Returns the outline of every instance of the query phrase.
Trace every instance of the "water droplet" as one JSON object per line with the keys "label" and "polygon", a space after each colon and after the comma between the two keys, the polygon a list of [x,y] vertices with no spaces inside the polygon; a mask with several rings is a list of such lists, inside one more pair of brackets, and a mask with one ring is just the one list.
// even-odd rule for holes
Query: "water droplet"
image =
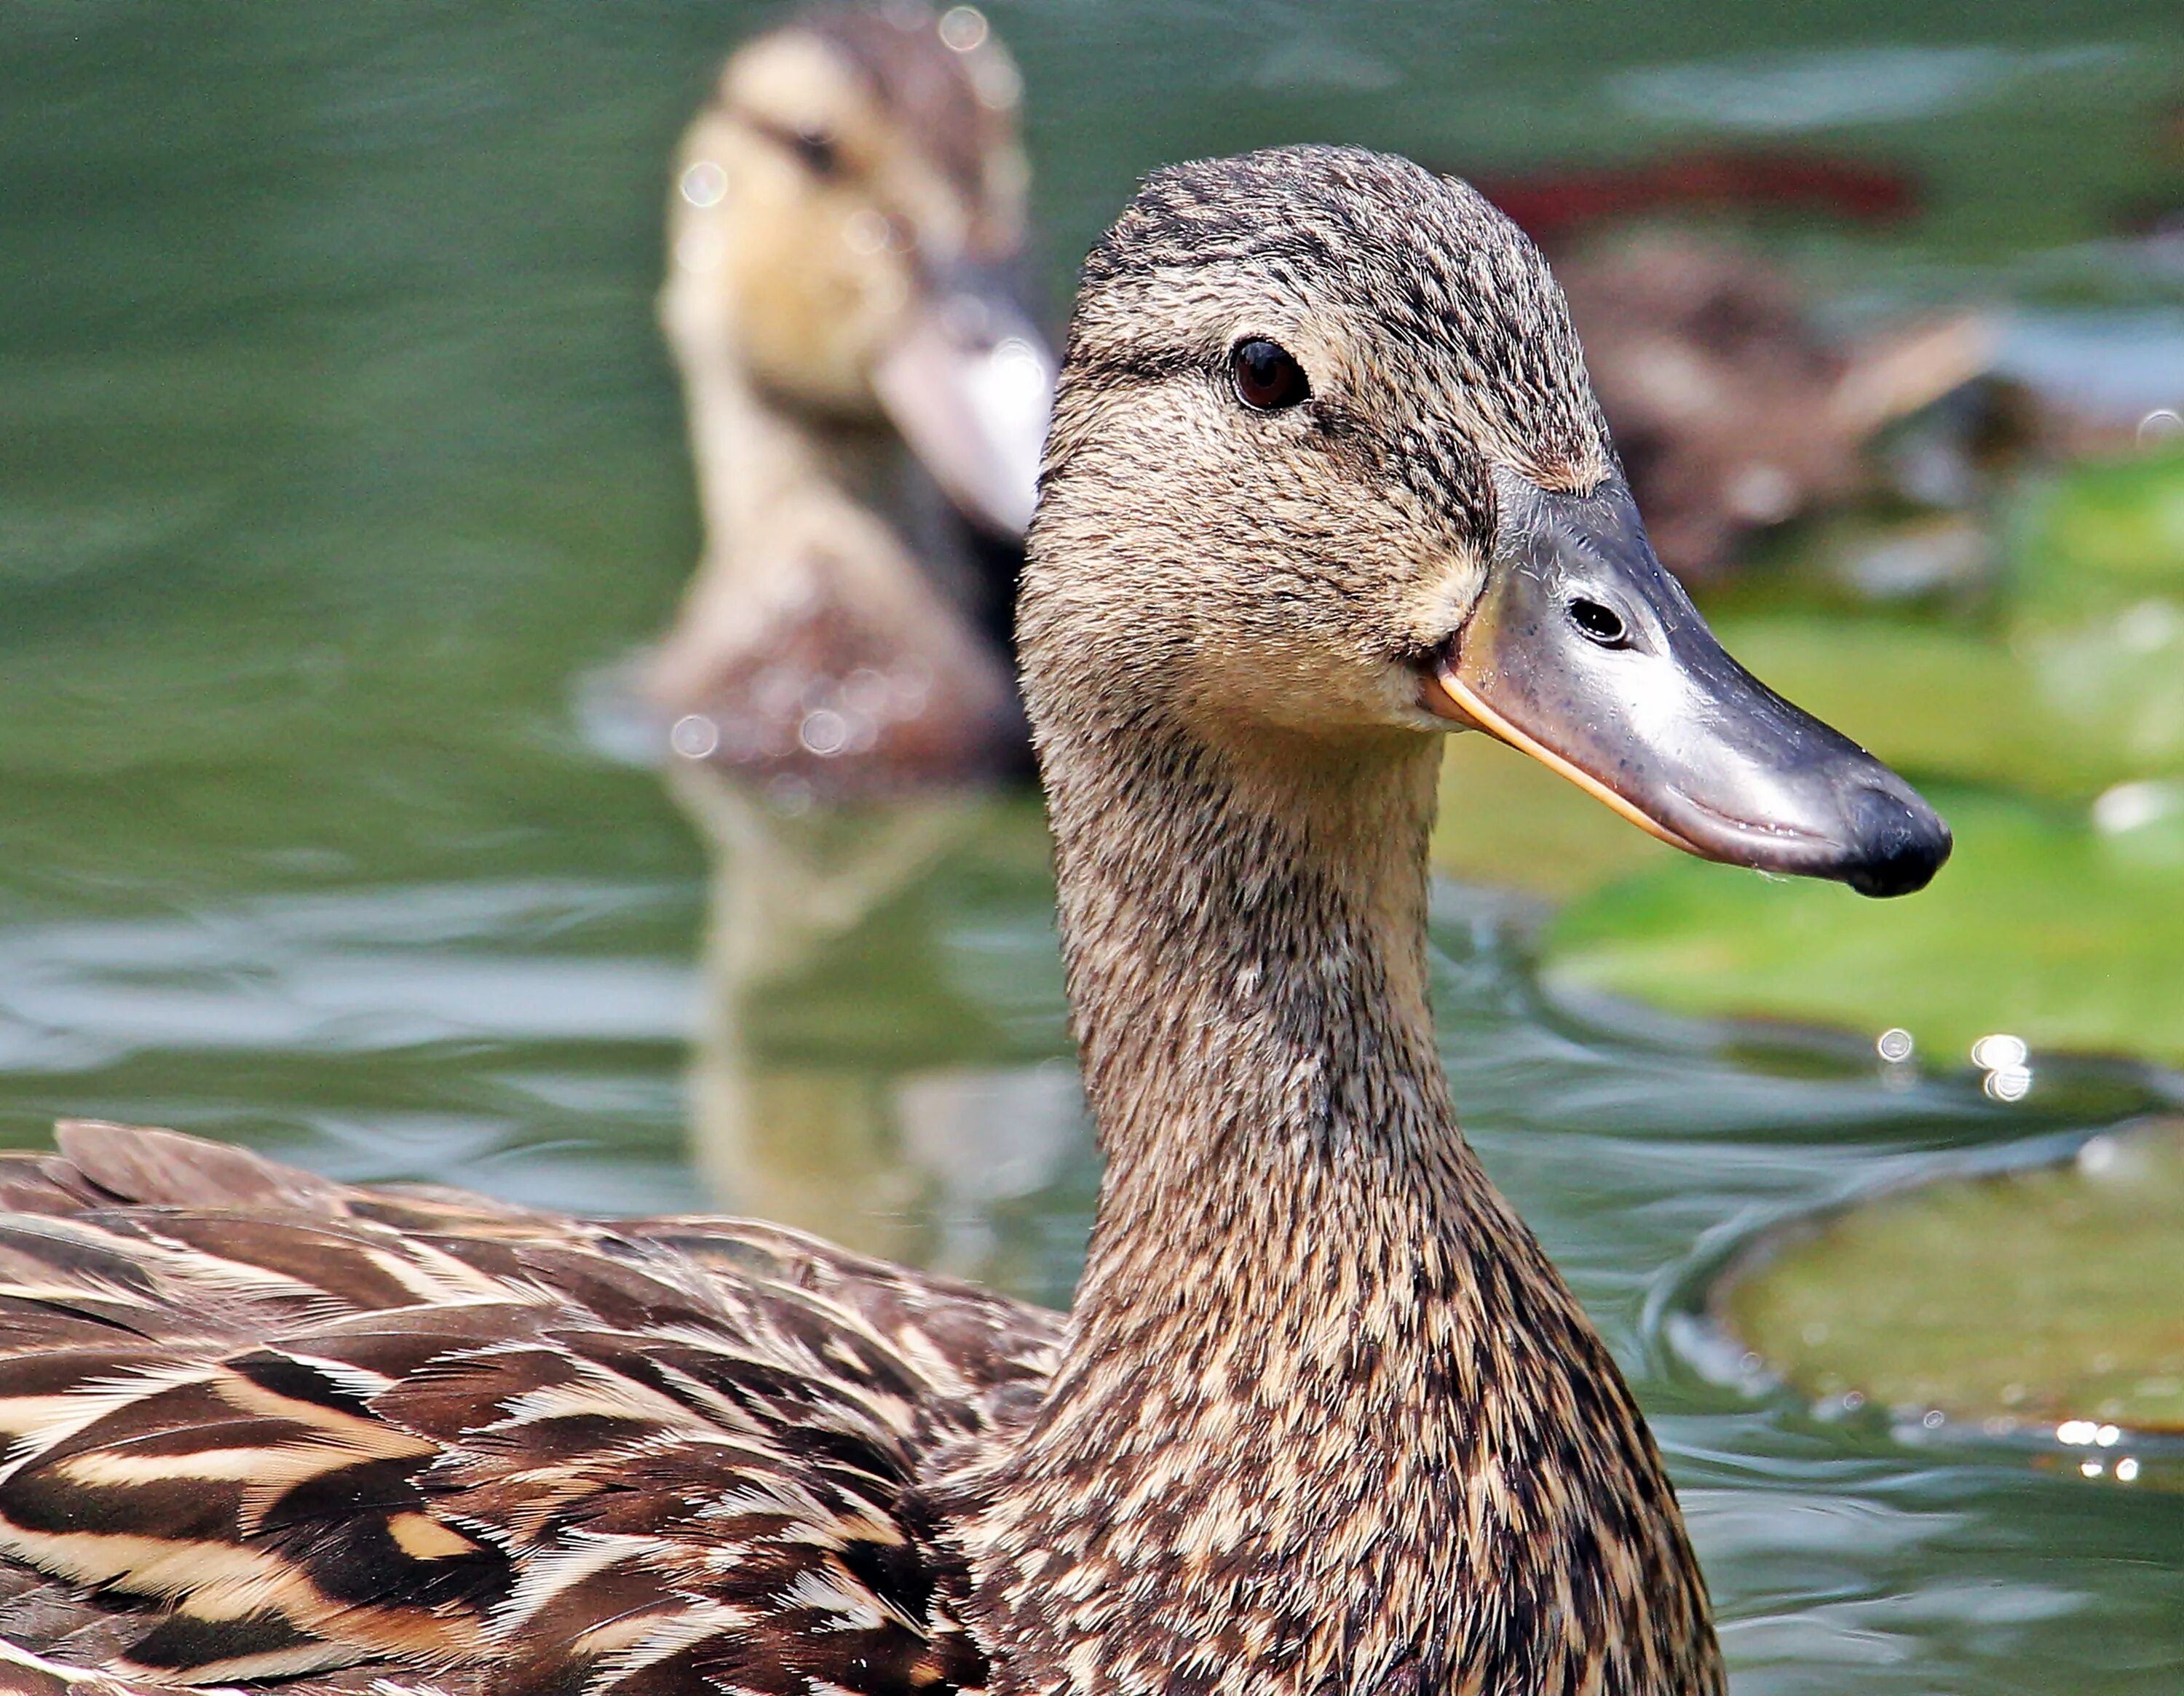
{"label": "water droplet", "polygon": [[874,716],[884,715],[890,703],[891,691],[887,679],[882,673],[868,665],[854,669],[844,681],[840,697],[845,707],[856,714]]}
{"label": "water droplet", "polygon": [[800,727],[800,739],[806,749],[821,758],[830,758],[842,752],[849,740],[850,726],[841,713],[822,707],[807,713]]}
{"label": "water droplet", "polygon": [[842,235],[843,242],[854,253],[865,255],[877,254],[889,245],[890,232],[889,220],[883,214],[869,208],[856,211],[844,221]]}
{"label": "water droplet", "polygon": [[703,209],[716,206],[726,197],[728,180],[722,167],[710,160],[698,160],[690,164],[682,174],[680,184],[682,196],[691,205]]}
{"label": "water droplet", "polygon": [[710,717],[695,714],[686,715],[677,720],[670,730],[670,743],[675,753],[685,758],[695,760],[710,757],[720,747],[719,728]]}
{"label": "water droplet", "polygon": [[1022,86],[1020,74],[1005,53],[989,53],[974,62],[973,90],[981,105],[989,111],[999,113],[1014,112],[1022,102]]}
{"label": "water droplet", "polygon": [[941,17],[938,31],[944,45],[959,53],[969,53],[981,47],[988,38],[990,28],[983,14],[972,6],[959,5],[951,8]]}
{"label": "water droplet", "polygon": [[1997,1033],[1981,1037],[1971,1046],[1970,1057],[1975,1065],[1991,1070],[2024,1065],[2029,1055],[2028,1047],[2021,1038],[2007,1033]]}
{"label": "water droplet", "polygon": [[781,774],[769,781],[765,792],[767,802],[775,812],[784,816],[798,816],[810,810],[815,798],[811,786],[803,779],[788,774]]}

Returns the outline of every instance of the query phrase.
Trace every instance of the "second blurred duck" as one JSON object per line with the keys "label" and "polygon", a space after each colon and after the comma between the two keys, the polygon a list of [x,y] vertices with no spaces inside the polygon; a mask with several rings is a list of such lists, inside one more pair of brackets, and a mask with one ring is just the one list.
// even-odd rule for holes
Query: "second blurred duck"
{"label": "second blurred duck", "polygon": [[[860,1248],[987,1271],[976,1197],[1040,1183],[1078,1135],[1077,1092],[1045,1088],[1047,1047],[997,1031],[933,960],[935,910],[961,859],[1042,911],[1049,887],[1036,809],[989,792],[992,780],[1029,771],[1007,632],[1048,414],[1053,363],[1012,287],[1024,240],[1027,170],[1017,136],[1017,73],[978,11],[893,7],[878,13],[816,13],[759,35],[731,57],[675,160],[661,320],[684,380],[706,548],[675,628],[649,664],[647,693],[673,728],[671,787],[708,847],[712,868],[701,1015],[689,1074],[694,1162],[718,1204],[826,1231]],[[857,1039],[836,1019],[816,1053],[795,1009],[855,996]],[[1010,1155],[994,1159],[988,1131],[1006,1119]]]}
{"label": "second blurred duck", "polygon": [[1017,136],[1017,72],[978,12],[960,6],[937,17],[921,9],[815,14],[760,36],[732,57],[680,149],[668,222],[669,268],[660,312],[683,378],[706,542],[674,629],[650,664],[646,692],[673,720],[677,753],[824,797],[961,783],[1021,768],[1027,748],[1005,637],[1021,535],[1032,511],[1053,376],[1053,359],[1017,297],[1028,171]]}

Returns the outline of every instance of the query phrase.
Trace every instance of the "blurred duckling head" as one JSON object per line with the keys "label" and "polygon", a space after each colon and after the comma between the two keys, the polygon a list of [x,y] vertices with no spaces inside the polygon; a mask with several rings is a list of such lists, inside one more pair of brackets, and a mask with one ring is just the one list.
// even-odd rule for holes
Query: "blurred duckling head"
{"label": "blurred duckling head", "polygon": [[1619,470],[1561,294],[1530,242],[1472,189],[1401,159],[1343,148],[1290,147],[1157,172],[1089,259],[1057,399],[1043,500],[1019,609],[1028,705],[1050,770],[1089,734],[1112,759],[1150,729],[1200,745],[1340,743],[1368,763],[1373,751],[1451,729],[1481,728],[1549,765],[1658,837],[1702,856],[1893,893],[1922,886],[1948,851],[1947,830],[1906,783],[1847,740],[1776,697],[1730,659],[1652,551]]}
{"label": "blurred duckling head", "polygon": [[913,5],[878,12],[816,12],[749,42],[725,64],[710,105],[685,136],[670,214],[670,284],[664,308],[684,345],[713,340],[772,404],[825,420],[891,424],[969,514],[1000,531],[1019,531],[1028,520],[1053,361],[1022,309],[1014,284],[1024,238],[1028,170],[1017,131],[1020,78],[982,14],[965,5],[936,14]]}

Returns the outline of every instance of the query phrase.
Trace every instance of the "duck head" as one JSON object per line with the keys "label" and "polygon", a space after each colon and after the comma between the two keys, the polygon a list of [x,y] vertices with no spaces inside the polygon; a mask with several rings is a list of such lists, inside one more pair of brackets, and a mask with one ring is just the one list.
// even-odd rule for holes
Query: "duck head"
{"label": "duck head", "polygon": [[671,283],[662,309],[683,345],[714,344],[775,405],[837,421],[891,425],[965,514],[999,534],[1021,534],[1030,516],[1053,377],[1053,359],[1017,297],[1028,173],[1017,134],[1017,72],[979,13],[961,7],[939,18],[915,7],[880,13],[819,12],[749,42],[722,69],[711,104],[686,136],[670,209]]}
{"label": "duck head", "polygon": [[1948,829],[1904,781],[1851,742],[1769,691],[1727,655],[1650,546],[1593,398],[1563,297],[1530,242],[1474,191],[1403,160],[1349,149],[1297,147],[1156,173],[1088,262],[1060,392],[1021,614],[1028,698],[1041,739],[1095,697],[1130,703],[1116,727],[1166,721],[1209,747],[1252,737],[1345,742],[1363,759],[1373,746],[1455,729],[1480,729],[1543,761],[1661,839],[1709,859],[1839,881],[1875,896],[1921,888],[1949,853]]}

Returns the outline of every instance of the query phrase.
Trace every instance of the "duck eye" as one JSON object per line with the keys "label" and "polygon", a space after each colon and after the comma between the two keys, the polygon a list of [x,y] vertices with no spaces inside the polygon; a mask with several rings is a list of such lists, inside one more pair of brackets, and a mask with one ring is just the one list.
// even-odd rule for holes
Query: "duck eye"
{"label": "duck eye", "polygon": [[833,137],[820,131],[805,130],[798,131],[788,138],[788,145],[800,162],[816,176],[830,177],[837,172],[840,164],[838,147]]}
{"label": "duck eye", "polygon": [[1302,367],[1287,351],[1271,340],[1252,337],[1239,343],[1232,352],[1230,361],[1234,386],[1240,398],[1256,410],[1275,410],[1292,407],[1310,398],[1311,387]]}
{"label": "duck eye", "polygon": [[1629,646],[1629,637],[1623,620],[1613,609],[1596,601],[1579,598],[1569,603],[1567,610],[1573,623],[1589,639],[1606,648],[1618,648]]}

